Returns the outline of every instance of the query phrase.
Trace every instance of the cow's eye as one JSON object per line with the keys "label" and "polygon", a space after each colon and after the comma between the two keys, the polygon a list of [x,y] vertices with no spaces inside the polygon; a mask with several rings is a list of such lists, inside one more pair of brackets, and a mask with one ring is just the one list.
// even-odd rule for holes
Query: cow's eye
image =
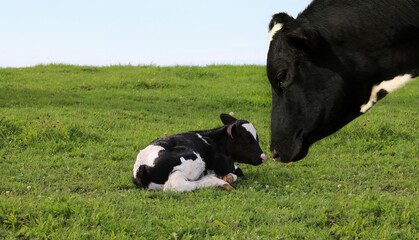
{"label": "cow's eye", "polygon": [[278,84],[278,88],[282,89],[286,89],[284,88],[286,87],[284,83],[286,82],[285,79],[286,81],[288,71],[287,70],[283,70],[279,72],[276,76],[277,84]]}

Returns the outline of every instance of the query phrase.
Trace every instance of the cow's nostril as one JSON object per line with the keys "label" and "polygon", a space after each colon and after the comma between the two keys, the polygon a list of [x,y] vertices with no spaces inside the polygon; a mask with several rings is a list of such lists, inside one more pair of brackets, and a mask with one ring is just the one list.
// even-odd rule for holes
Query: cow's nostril
{"label": "cow's nostril", "polygon": [[275,150],[272,150],[271,154],[274,161],[280,161],[280,157],[278,152],[274,149]]}

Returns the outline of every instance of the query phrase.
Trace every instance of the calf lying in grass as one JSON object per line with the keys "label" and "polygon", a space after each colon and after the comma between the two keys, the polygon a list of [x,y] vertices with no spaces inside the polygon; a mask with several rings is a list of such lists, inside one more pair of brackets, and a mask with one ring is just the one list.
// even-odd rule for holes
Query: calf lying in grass
{"label": "calf lying in grass", "polygon": [[231,183],[237,179],[237,175],[242,175],[241,170],[235,167],[234,162],[245,163],[255,165],[259,165],[265,161],[267,157],[262,151],[258,143],[258,137],[255,129],[252,124],[245,120],[238,120],[227,114],[221,114],[220,117],[225,126],[210,130],[186,132],[155,140],[138,154],[136,161],[133,168],[133,183],[140,188],[171,190],[181,192],[187,192],[192,191],[198,188],[219,186],[225,189],[232,189]]}

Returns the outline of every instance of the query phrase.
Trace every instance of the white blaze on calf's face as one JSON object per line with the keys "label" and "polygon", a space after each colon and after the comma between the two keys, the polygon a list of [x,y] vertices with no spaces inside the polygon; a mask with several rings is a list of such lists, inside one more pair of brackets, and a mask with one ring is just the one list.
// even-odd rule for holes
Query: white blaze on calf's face
{"label": "white blaze on calf's face", "polygon": [[250,132],[256,141],[257,141],[257,135],[256,130],[252,124],[250,123],[246,123],[241,125],[249,132],[249,134]]}
{"label": "white blaze on calf's face", "polygon": [[[257,134],[256,130],[252,124],[250,123],[244,123],[246,124],[242,124],[243,129],[244,127],[254,138],[256,142],[257,140]],[[262,153],[260,156],[260,157],[262,160],[262,162],[266,161],[267,157],[265,153]]]}

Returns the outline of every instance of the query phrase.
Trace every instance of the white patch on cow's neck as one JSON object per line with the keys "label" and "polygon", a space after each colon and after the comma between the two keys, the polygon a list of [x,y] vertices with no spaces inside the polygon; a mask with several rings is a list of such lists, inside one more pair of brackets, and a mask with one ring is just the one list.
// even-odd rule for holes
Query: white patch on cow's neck
{"label": "white patch on cow's neck", "polygon": [[141,150],[139,154],[138,153],[137,158],[133,168],[133,176],[136,177],[136,172],[137,174],[138,168],[142,165],[146,165],[152,167],[154,166],[155,159],[158,157],[158,153],[163,150],[165,150],[162,146],[154,145],[150,145],[145,148],[146,149]]}
{"label": "white patch on cow's neck", "polygon": [[276,23],[269,32],[269,42],[271,42],[272,41],[274,36],[278,31],[282,29],[283,25],[283,24],[280,23]]}
{"label": "white patch on cow's neck", "polygon": [[241,125],[248,131],[249,132],[250,132],[255,139],[256,141],[257,139],[257,135],[256,130],[252,124],[250,123],[246,123]]}
{"label": "white patch on cow's neck", "polygon": [[360,113],[364,113],[370,109],[378,100],[378,96],[377,95],[380,90],[384,90],[388,92],[389,93],[394,91],[402,87],[406,84],[412,80],[413,80],[412,75],[408,74],[398,76],[391,80],[381,82],[381,83],[377,85],[373,85],[370,97],[368,102],[364,104],[360,107]]}
{"label": "white patch on cow's neck", "polygon": [[203,136],[197,133],[198,138],[199,138],[205,143],[208,145],[211,145],[206,141],[207,140],[203,138]]}

